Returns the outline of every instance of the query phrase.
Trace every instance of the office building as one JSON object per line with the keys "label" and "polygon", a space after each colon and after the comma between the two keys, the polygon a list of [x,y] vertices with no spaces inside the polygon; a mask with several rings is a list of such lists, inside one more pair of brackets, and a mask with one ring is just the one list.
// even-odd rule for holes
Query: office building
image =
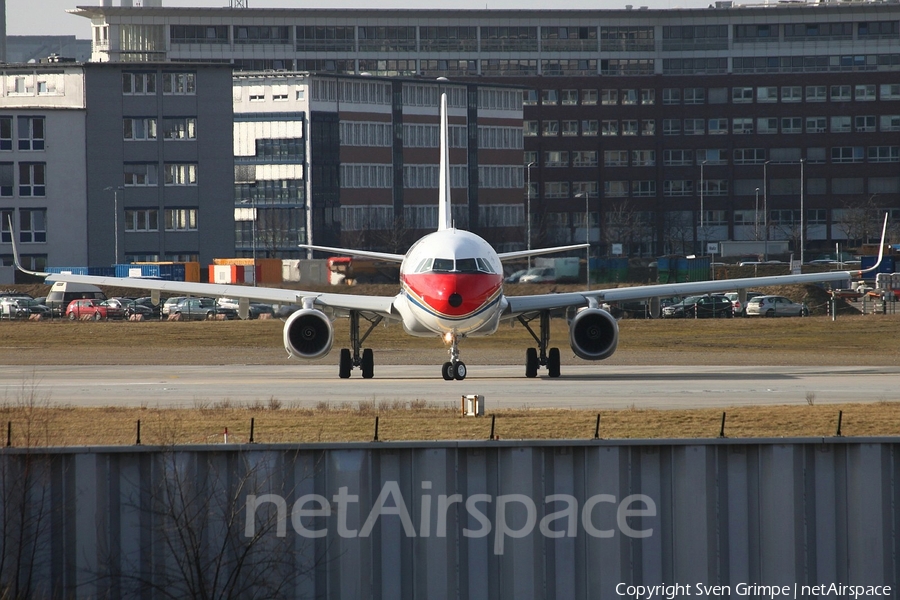
{"label": "office building", "polygon": [[697,250],[707,241],[770,237],[821,250],[875,236],[874,219],[860,218],[867,208],[896,211],[900,205],[900,83],[900,4],[889,2],[792,2],[739,6],[723,0],[703,9],[644,10],[427,10],[221,9],[145,7],[82,7],[73,12],[92,20],[94,61],[222,61],[240,70],[277,69],[449,79],[454,82],[501,82],[525,86],[523,161],[530,189],[519,200],[532,205],[535,244],[584,239],[587,231],[605,253],[613,243],[623,243],[625,253],[646,255]]}

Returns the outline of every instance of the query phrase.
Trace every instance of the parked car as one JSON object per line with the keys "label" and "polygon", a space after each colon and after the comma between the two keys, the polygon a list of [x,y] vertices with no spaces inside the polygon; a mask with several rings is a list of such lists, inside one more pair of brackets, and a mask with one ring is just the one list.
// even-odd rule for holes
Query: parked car
{"label": "parked car", "polygon": [[762,293],[756,292],[747,292],[746,294],[744,303],[741,303],[738,292],[729,292],[724,294],[728,298],[732,301],[734,315],[737,316],[746,317],[746,303],[754,297],[763,295]]}
{"label": "parked car", "polygon": [[543,283],[556,282],[555,269],[552,267],[536,267],[529,270],[519,278],[518,283]]}
{"label": "parked car", "polygon": [[161,309],[161,313],[164,318],[172,314],[174,308],[179,302],[185,298],[181,296],[174,296],[166,299],[163,303]]}
{"label": "parked car", "polygon": [[107,307],[102,304],[103,301],[95,298],[84,298],[71,301],[67,306],[65,314],[70,320],[76,320],[88,315],[94,320],[108,319],[108,314]]}
{"label": "parked car", "polygon": [[148,297],[139,297],[134,300],[136,304],[143,306],[149,310],[149,314],[144,318],[152,318],[156,319],[160,318],[162,308],[161,303],[154,304],[151,297],[147,296]]}
{"label": "parked car", "polygon": [[715,294],[714,295],[692,296],[663,308],[662,313],[663,318],[730,318],[734,316],[732,303],[725,295]]}
{"label": "parked car", "polygon": [[180,315],[182,320],[211,320],[216,318],[220,315],[224,315],[225,319],[236,319],[238,316],[236,310],[229,308],[218,306],[213,298],[183,298],[171,310],[171,314],[175,314]]}
{"label": "parked car", "polygon": [[[258,319],[263,314],[267,314],[274,317],[275,313],[273,306],[264,303],[252,302],[249,305],[248,319]],[[239,301],[232,298],[219,298],[215,301],[219,307],[234,309],[240,317]]]}
{"label": "parked car", "polygon": [[768,295],[764,296],[758,296],[749,301],[746,310],[748,316],[764,316],[768,317],[785,316],[809,316],[809,309],[805,304],[794,302],[788,298],[780,296]]}
{"label": "parked car", "polygon": [[113,319],[126,319],[135,314],[140,314],[146,318],[150,316],[152,312],[150,308],[137,303],[134,299],[128,298],[113,298],[102,302],[102,305],[106,306],[108,318]]}
{"label": "parked car", "polygon": [[43,316],[50,316],[50,309],[36,300],[28,296],[11,296],[0,297],[0,317],[4,318],[13,319],[27,318],[33,314],[39,314]]}
{"label": "parked car", "polygon": [[516,283],[520,282],[520,278],[527,273],[527,268],[522,270],[518,270],[509,275],[510,276],[505,277],[504,282],[507,283]]}

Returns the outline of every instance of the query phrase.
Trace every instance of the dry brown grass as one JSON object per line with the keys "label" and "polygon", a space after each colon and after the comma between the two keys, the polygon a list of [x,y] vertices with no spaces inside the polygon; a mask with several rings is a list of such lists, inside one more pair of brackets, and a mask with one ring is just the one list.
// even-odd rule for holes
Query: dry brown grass
{"label": "dry brown grass", "polygon": [[[230,443],[248,443],[251,417],[255,420],[254,442],[269,443],[366,442],[373,440],[376,415],[379,419],[379,441],[436,440],[488,440],[492,417],[460,417],[455,406],[374,405],[367,403],[350,406],[320,406],[313,409],[283,408],[274,410],[265,406],[235,406],[226,401],[212,405],[187,409],[124,408],[120,407],[77,408],[46,405],[29,407],[10,402],[0,408],[0,420],[12,423],[12,445],[67,446],[128,445],[136,443],[136,421],[141,420],[141,440],[144,445],[195,444],[222,444],[226,427]],[[729,438],[829,437],[835,435],[839,411],[843,411],[842,435],[847,436],[894,436],[900,433],[900,403],[878,403],[813,406],[737,407],[727,409],[725,435]],[[722,411],[717,409],[689,410],[641,410],[601,411],[600,437],[604,439],[649,439],[716,438],[720,430]],[[498,439],[593,439],[597,413],[584,410],[520,409],[497,411],[495,427]]]}

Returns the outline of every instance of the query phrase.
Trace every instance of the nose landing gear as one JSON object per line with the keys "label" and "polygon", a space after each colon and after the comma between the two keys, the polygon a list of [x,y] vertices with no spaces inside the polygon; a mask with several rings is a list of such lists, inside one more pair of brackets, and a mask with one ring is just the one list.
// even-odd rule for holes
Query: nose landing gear
{"label": "nose landing gear", "polygon": [[443,364],[441,372],[444,380],[461,380],[465,379],[467,372],[466,364],[459,360],[458,339],[457,333],[450,333],[450,346],[449,353],[451,359]]}

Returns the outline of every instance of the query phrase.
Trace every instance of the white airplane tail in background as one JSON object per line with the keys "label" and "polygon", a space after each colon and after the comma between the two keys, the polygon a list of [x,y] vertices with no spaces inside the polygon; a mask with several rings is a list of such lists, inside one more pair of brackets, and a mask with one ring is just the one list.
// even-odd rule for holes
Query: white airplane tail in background
{"label": "white airplane tail in background", "polygon": [[446,94],[442,94],[440,101],[440,143],[439,188],[439,203],[438,230],[442,230],[452,228],[451,200],[450,189],[449,144],[448,125],[448,107]]}

